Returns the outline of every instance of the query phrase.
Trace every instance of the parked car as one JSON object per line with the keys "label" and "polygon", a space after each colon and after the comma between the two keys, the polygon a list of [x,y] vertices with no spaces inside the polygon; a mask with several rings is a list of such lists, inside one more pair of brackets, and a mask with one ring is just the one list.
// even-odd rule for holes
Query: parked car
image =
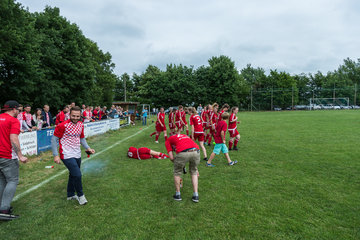
{"label": "parked car", "polygon": [[351,106],[347,106],[343,105],[339,107],[341,107],[341,109],[351,109]]}
{"label": "parked car", "polygon": [[296,110],[304,110],[308,109],[308,106],[306,105],[295,105],[294,108]]}
{"label": "parked car", "polygon": [[282,109],[283,108],[277,107],[279,106],[274,106],[274,111],[281,111]]}
{"label": "parked car", "polygon": [[360,109],[360,106],[354,105],[352,105],[351,108],[354,109]]}

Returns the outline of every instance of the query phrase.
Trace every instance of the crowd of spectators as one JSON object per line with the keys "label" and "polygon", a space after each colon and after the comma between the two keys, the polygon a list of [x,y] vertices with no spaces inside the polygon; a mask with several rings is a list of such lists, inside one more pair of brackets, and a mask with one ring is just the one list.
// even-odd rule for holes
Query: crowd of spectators
{"label": "crowd of spectators", "polygon": [[[17,118],[19,119],[21,132],[39,130],[47,128],[53,127],[66,120],[70,119],[70,109],[75,106],[74,101],[72,104],[66,105],[61,109],[58,110],[56,116],[54,116],[51,114],[49,105],[44,105],[42,109],[37,107],[33,112],[30,105],[20,106],[19,108],[20,112]],[[130,115],[128,111],[124,111],[123,107],[112,105],[110,109],[108,109],[107,106],[88,106],[83,104],[81,108],[81,120],[85,123],[104,120],[107,119],[124,118]]]}

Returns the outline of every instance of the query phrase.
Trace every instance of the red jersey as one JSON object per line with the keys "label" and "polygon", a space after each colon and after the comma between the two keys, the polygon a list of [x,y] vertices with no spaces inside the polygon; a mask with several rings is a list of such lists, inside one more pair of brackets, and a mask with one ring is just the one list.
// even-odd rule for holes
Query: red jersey
{"label": "red jersey", "polygon": [[67,116],[66,115],[62,110],[56,117],[55,125],[57,125],[67,120]]}
{"label": "red jersey", "polygon": [[201,113],[201,119],[203,123],[206,123],[207,121],[206,116],[206,112],[204,109]]}
{"label": "red jersey", "polygon": [[229,118],[229,130],[233,130],[237,128],[237,119],[235,114],[233,113],[232,113]]}
{"label": "red jersey", "polygon": [[222,115],[222,114],[226,111],[222,110],[218,113],[218,119],[221,119]]}
{"label": "red jersey", "polygon": [[218,122],[219,117],[218,113],[212,112],[211,119],[211,123],[216,126]]}
{"label": "red jersey", "polygon": [[216,144],[217,143],[223,143],[223,140],[221,136],[221,131],[224,131],[224,136],[225,136],[227,129],[227,123],[223,120],[222,120],[218,122],[216,129],[216,133],[214,139]]}
{"label": "red jersey", "polygon": [[128,150],[128,157],[131,158],[139,159],[139,160],[152,158],[151,153],[150,155],[150,150],[151,149],[142,147],[140,148],[130,147]]}
{"label": "red jersey", "polygon": [[158,112],[160,113],[157,114],[157,118],[156,125],[161,126],[163,126],[164,128],[165,124],[165,113]]}
{"label": "red jersey", "polygon": [[175,115],[174,112],[170,112],[172,113],[169,113],[169,118],[168,116],[169,120],[169,124],[172,123],[174,123],[174,119]]}
{"label": "red jersey", "polygon": [[23,122],[24,120],[27,124],[27,125],[31,127],[32,126],[32,122],[31,122],[33,119],[31,114],[30,113],[26,113],[25,111],[22,113],[23,117]]}
{"label": "red jersey", "polygon": [[188,136],[183,134],[177,134],[168,138],[165,143],[165,146],[168,152],[173,151],[173,146],[177,154],[185,150],[190,148],[194,148],[199,149],[198,145]]}
{"label": "red jersey", "polygon": [[186,114],[185,111],[182,111],[181,114],[182,121],[186,124],[187,124],[186,118]]}
{"label": "red jersey", "polygon": [[180,122],[181,117],[181,113],[178,109],[175,113],[175,122]]}
{"label": "red jersey", "polygon": [[207,112],[206,110],[207,123],[211,123],[211,116],[213,111],[208,110]]}
{"label": "red jersey", "polygon": [[17,158],[17,154],[13,151],[10,139],[10,134],[14,134],[19,135],[20,133],[20,124],[18,119],[6,113],[2,113],[4,114],[0,114],[0,158],[13,159]]}
{"label": "red jersey", "polygon": [[196,114],[197,115],[191,115],[190,118],[190,125],[193,125],[194,127],[194,133],[203,133],[204,131],[203,132],[202,122],[200,116]]}
{"label": "red jersey", "polygon": [[75,158],[81,158],[80,139],[80,138],[84,138],[84,124],[80,121],[79,121],[75,124],[70,121],[72,120],[68,120],[60,124],[55,128],[54,135],[59,138],[60,138],[59,142],[60,148],[60,158],[62,159]]}

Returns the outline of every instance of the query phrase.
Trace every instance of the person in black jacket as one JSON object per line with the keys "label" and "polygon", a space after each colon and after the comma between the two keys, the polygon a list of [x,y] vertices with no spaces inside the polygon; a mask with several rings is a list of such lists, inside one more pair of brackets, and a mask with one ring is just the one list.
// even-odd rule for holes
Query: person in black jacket
{"label": "person in black jacket", "polygon": [[43,128],[48,127],[55,125],[53,118],[50,112],[49,113],[50,107],[48,105],[44,105],[44,107],[42,113],[44,122],[43,124]]}

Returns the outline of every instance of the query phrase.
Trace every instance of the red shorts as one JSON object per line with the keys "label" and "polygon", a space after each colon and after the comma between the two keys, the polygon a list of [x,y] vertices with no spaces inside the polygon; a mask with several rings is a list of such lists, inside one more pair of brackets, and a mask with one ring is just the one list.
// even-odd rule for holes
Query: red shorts
{"label": "red shorts", "polygon": [[175,129],[176,127],[174,123],[169,123],[169,128],[171,129]]}
{"label": "red shorts", "polygon": [[203,142],[205,138],[205,137],[204,133],[194,133],[194,138],[195,142],[197,139],[199,142]]}
{"label": "red shorts", "polygon": [[206,122],[204,123],[203,121],[202,125],[204,130],[207,129],[207,123]]}
{"label": "red shorts", "polygon": [[165,124],[163,128],[160,124],[157,124],[156,126],[156,130],[157,132],[161,132],[166,131],[166,127]]}
{"label": "red shorts", "polygon": [[183,126],[182,122],[175,122],[177,128],[179,129],[183,127],[184,125]]}
{"label": "red shorts", "polygon": [[232,129],[231,131],[230,129],[228,130],[230,134],[231,139],[232,138],[233,138],[237,136],[238,134],[239,136],[239,131],[238,133],[237,129]]}

